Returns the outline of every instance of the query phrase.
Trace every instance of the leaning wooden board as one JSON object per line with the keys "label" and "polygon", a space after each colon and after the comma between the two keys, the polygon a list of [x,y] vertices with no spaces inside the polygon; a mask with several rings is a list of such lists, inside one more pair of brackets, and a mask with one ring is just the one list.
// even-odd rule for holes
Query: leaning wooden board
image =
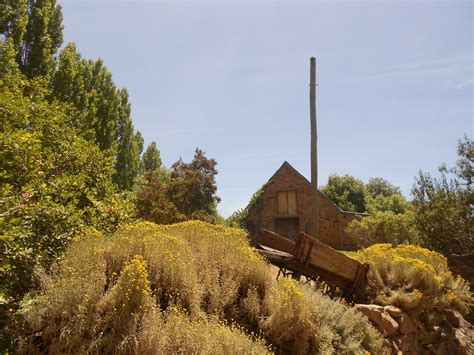
{"label": "leaning wooden board", "polygon": [[[359,262],[332,248],[305,233],[301,232],[296,243],[276,233],[263,229],[260,233],[259,243],[265,251],[260,252],[267,257],[269,261],[280,267],[285,267],[297,273],[311,277],[317,276],[329,284],[337,286],[343,289],[348,295],[361,288],[365,282],[368,270],[368,266]],[[274,254],[277,250],[286,255],[283,259]]]}
{"label": "leaning wooden board", "polygon": [[266,229],[261,229],[258,244],[287,253],[294,255],[296,243],[274,232],[270,231]]}
{"label": "leaning wooden board", "polygon": [[361,263],[356,260],[351,258],[310,236],[302,232],[301,231],[298,240],[296,244],[294,254],[299,262],[304,265],[309,265],[316,266],[347,280],[352,280],[356,277],[357,271]]}

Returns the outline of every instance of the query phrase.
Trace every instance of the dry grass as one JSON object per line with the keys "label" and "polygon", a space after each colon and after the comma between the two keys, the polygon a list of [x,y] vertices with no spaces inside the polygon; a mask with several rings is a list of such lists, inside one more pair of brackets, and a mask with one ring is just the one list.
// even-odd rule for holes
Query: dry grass
{"label": "dry grass", "polygon": [[65,352],[84,353],[88,352],[151,353],[265,353],[274,350],[295,353],[345,352],[380,351],[382,347],[381,337],[364,318],[345,305],[287,279],[276,282],[271,267],[250,247],[242,230],[193,221],[167,226],[144,223],[122,226],[112,237],[90,232],[86,237],[75,241],[64,257],[50,273],[40,272],[41,294],[31,302],[25,303],[14,324],[19,348],[23,352]]}
{"label": "dry grass", "polygon": [[395,247],[389,244],[376,244],[372,246],[350,255],[363,262],[370,264],[368,293],[369,301],[384,305],[393,304],[415,315],[425,312],[426,313],[435,310],[455,309],[464,314],[468,313],[472,303],[472,295],[469,291],[469,283],[458,276],[453,275],[449,269],[446,258],[440,254],[415,245],[400,245]]}

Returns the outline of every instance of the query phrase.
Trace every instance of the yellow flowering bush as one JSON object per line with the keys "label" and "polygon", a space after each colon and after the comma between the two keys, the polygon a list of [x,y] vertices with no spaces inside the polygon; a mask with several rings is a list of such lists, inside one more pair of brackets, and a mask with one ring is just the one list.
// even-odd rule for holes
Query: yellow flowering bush
{"label": "yellow flowering bush", "polygon": [[163,353],[224,354],[263,354],[272,353],[272,350],[263,339],[253,334],[249,334],[246,330],[234,323],[229,324],[216,317],[211,317],[203,319],[193,319],[182,309],[172,305],[165,311],[161,312],[157,309],[147,314],[143,321],[143,326],[138,341],[138,353],[153,354],[158,348]]}
{"label": "yellow flowering bush", "polygon": [[382,353],[382,340],[378,332],[371,326],[366,323],[366,318],[360,313],[342,303],[331,299],[307,286],[300,286],[293,279],[283,278],[273,285],[269,292],[269,296],[264,303],[264,312],[267,316],[261,325],[265,334],[269,335],[275,344],[281,349],[290,353],[304,354],[313,353],[335,354],[340,353],[360,353],[365,349],[375,353]]}
{"label": "yellow flowering bush", "polygon": [[41,294],[23,307],[12,326],[21,352],[33,352],[44,351],[73,353],[267,353],[276,350],[300,353],[381,351],[382,347],[381,337],[364,318],[350,308],[319,293],[301,286],[291,279],[275,280],[271,266],[248,243],[243,230],[195,221],[190,221],[171,225],[158,225],[144,221],[122,226],[112,235],[102,235],[94,231],[75,240],[60,262],[47,272],[38,270],[37,275],[41,283]]}
{"label": "yellow flowering bush", "polygon": [[449,269],[447,259],[439,253],[414,245],[403,245],[393,246],[389,244],[376,244],[351,254],[352,257],[370,265],[368,277],[368,294],[370,301],[383,305],[393,304],[405,310],[415,314],[437,309],[442,309],[452,308],[466,314],[472,304],[472,296],[469,291],[469,284],[459,276],[454,276]]}

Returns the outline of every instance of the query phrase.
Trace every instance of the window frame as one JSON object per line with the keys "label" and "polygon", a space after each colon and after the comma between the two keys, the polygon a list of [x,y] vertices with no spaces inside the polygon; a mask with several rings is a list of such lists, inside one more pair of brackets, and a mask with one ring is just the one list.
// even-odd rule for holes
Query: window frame
{"label": "window frame", "polygon": [[[296,189],[283,189],[281,190],[277,190],[276,193],[277,207],[277,211],[278,215],[283,215],[294,216],[298,214],[297,199],[299,198],[297,197],[298,193]],[[284,193],[285,195],[285,199],[286,211],[282,211],[280,203],[280,195]],[[294,209],[293,211],[290,207],[290,193],[294,193]]]}

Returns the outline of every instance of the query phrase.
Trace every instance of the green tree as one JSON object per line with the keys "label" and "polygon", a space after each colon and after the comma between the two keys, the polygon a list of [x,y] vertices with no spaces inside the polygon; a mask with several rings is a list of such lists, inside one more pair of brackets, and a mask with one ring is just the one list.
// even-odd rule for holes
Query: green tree
{"label": "green tree", "polygon": [[0,33],[3,37],[12,41],[14,51],[17,53],[24,36],[28,22],[27,5],[27,0],[3,0],[0,6]]}
{"label": "green tree", "polygon": [[[11,94],[15,90],[19,92],[20,87],[24,79],[20,72],[19,67],[15,60],[15,52],[13,42],[11,39],[4,41],[0,41],[0,84],[4,89],[8,89]],[[6,124],[6,122],[2,122],[2,124]]]}
{"label": "green tree", "polygon": [[[460,156],[456,166],[449,170],[443,165],[440,169],[441,176],[436,178],[427,173],[420,172],[412,189],[414,211],[416,224],[421,236],[424,245],[445,254],[466,252],[474,250],[474,209],[472,183],[472,178],[474,171],[474,155],[473,142],[466,137],[458,143],[458,152]],[[456,174],[452,177],[448,176],[450,171]]]}
{"label": "green tree", "polygon": [[375,196],[369,195],[366,202],[367,208],[367,212],[370,213],[390,211],[396,214],[402,214],[409,210],[412,208],[410,204],[403,195],[397,193],[389,196],[379,195]]}
{"label": "green tree", "polygon": [[379,243],[388,243],[396,245],[404,243],[419,243],[419,236],[415,226],[413,213],[409,212],[402,214],[396,214],[391,211],[377,211],[370,215],[362,218],[355,219],[347,226],[347,231],[358,248],[368,247],[368,246]]}
{"label": "green tree", "polygon": [[323,193],[341,208],[346,211],[359,212],[366,212],[366,190],[363,182],[355,177],[348,175],[341,176],[336,174],[329,175],[328,183],[320,189]]}
{"label": "green tree", "polygon": [[474,142],[465,135],[458,143],[457,151],[459,157],[456,163],[456,166],[449,170],[453,173],[456,174],[461,184],[467,188],[471,192],[472,192],[474,176]]}
{"label": "green tree", "polygon": [[130,106],[128,102],[128,94],[125,89],[120,91],[121,99],[119,110],[119,134],[117,138],[117,151],[115,167],[116,171],[114,175],[114,180],[121,190],[131,190],[135,182],[135,178],[138,176],[140,164],[140,151],[143,146],[143,139],[140,133],[135,133],[130,116]]}
{"label": "green tree", "polygon": [[217,217],[216,205],[221,199],[216,195],[217,187],[215,178],[218,172],[216,168],[217,162],[213,159],[207,158],[202,150],[196,148],[194,157],[191,163],[184,163],[181,159],[174,163],[171,168],[171,179],[168,193],[170,199],[181,213],[185,215],[188,219],[201,219],[215,222]]}
{"label": "green tree", "polygon": [[149,144],[142,157],[142,165],[143,171],[144,173],[157,170],[158,169],[162,166],[162,162],[161,160],[160,153],[156,146],[156,141],[155,143],[154,141]]}
{"label": "green tree", "polygon": [[146,182],[145,182],[144,186],[137,191],[135,200],[137,217],[160,224],[170,224],[186,220],[186,216],[180,213],[174,204],[169,198],[169,183],[161,176],[160,169],[151,171],[145,173],[144,177]]}
{"label": "green tree", "polygon": [[[78,127],[86,138],[94,140],[102,150],[116,149],[115,143],[124,125],[123,121],[129,118],[130,110],[127,93],[117,89],[112,79],[112,75],[104,65],[101,59],[95,61],[83,59],[73,43],[69,43],[61,52],[59,56],[58,67],[52,80],[52,98],[56,98],[71,106],[70,113],[73,118],[72,123]],[[118,121],[122,121],[122,127]]]}
{"label": "green tree", "polygon": [[134,129],[131,117],[131,108],[128,98],[128,92],[124,89],[117,89],[112,79],[112,75],[103,64],[102,60],[93,61],[83,59],[76,49],[74,44],[70,42],[61,52],[59,57],[58,68],[54,75],[52,82],[52,97],[56,98],[69,105],[69,114],[72,124],[80,129],[83,136],[97,143],[101,149],[116,158],[114,181],[121,189],[130,190],[133,186],[139,171],[140,155],[143,148],[143,140],[140,133]]}
{"label": "green tree", "polygon": [[22,73],[28,78],[43,78],[43,85],[50,90],[48,97],[49,101],[59,100],[67,105],[68,123],[79,129],[80,134],[86,139],[94,141],[100,149],[116,159],[114,180],[121,189],[131,189],[139,170],[139,159],[141,152],[141,138],[134,129],[130,115],[130,106],[126,90],[117,88],[109,72],[101,59],[95,61],[83,59],[73,43],[69,43],[56,58],[63,39],[62,31],[63,27],[61,7],[53,0],[11,0],[3,2],[0,17],[0,34],[12,44],[16,60]]}
{"label": "green tree", "polygon": [[29,79],[38,76],[48,76],[52,74],[55,64],[55,57],[63,39],[62,31],[63,27],[61,6],[57,4],[55,0],[9,0],[3,1],[0,19],[0,34],[13,40],[14,46],[17,53],[16,58],[21,70]]}
{"label": "green tree", "polygon": [[391,196],[395,194],[400,194],[400,188],[392,184],[386,180],[380,177],[369,178],[369,182],[366,185],[366,190],[370,195],[375,196],[381,195],[385,197]]}
{"label": "green tree", "polygon": [[412,207],[401,193],[399,187],[392,184],[386,180],[380,177],[376,177],[374,178],[370,178],[368,183],[365,185],[367,193],[366,196],[366,204],[367,212],[372,213],[379,211],[390,211],[398,214],[403,213]]}
{"label": "green tree", "polygon": [[[70,123],[62,103],[49,103],[45,97],[48,92],[34,81],[24,80],[23,75],[18,72],[15,77],[11,56],[11,42],[0,55],[0,62],[10,64],[13,70],[0,78],[0,120],[2,124],[0,130],[0,205],[1,217],[0,224],[0,253],[2,257],[0,268],[0,297],[0,319],[5,319],[3,312],[19,304],[15,303],[31,288],[33,268],[37,265],[47,266],[56,259],[69,243],[72,237],[91,226],[107,232],[133,215],[133,206],[116,192],[111,178],[114,171],[112,158],[104,154],[95,144],[84,139]],[[10,79],[16,79],[17,85],[11,85]]]}

